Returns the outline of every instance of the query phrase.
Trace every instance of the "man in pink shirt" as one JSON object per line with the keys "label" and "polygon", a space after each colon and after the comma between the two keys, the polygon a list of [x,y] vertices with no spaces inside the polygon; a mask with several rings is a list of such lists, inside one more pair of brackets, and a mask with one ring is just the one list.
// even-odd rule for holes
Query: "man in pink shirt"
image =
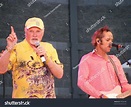
{"label": "man in pink shirt", "polygon": [[[93,51],[83,56],[79,64],[78,78],[78,82],[77,84],[79,88],[89,95],[90,95],[90,98],[115,98],[116,96],[119,98],[117,95],[121,95],[119,94],[129,91],[131,91],[131,84],[129,84],[124,73],[123,69],[119,60],[116,56],[106,54],[111,51],[113,39],[113,35],[107,26],[106,26],[102,28],[101,28],[96,31],[92,37],[92,44],[95,48]],[[121,98],[123,98],[122,96]]]}

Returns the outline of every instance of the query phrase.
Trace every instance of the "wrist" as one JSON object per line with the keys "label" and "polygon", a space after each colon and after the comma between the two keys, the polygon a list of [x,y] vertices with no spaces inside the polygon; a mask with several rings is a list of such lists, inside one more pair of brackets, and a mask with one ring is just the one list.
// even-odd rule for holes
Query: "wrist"
{"label": "wrist", "polygon": [[12,50],[12,48],[8,46],[6,46],[6,50],[9,52],[13,51]]}
{"label": "wrist", "polygon": [[46,65],[49,65],[50,63],[50,59],[48,57],[45,62]]}
{"label": "wrist", "polygon": [[45,63],[48,64],[50,62],[50,58],[46,55],[45,56],[45,61],[46,59]]}

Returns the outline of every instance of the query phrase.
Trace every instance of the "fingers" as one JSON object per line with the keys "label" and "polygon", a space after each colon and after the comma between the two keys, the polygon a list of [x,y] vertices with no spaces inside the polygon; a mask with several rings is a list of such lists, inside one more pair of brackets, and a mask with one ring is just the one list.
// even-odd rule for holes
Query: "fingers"
{"label": "fingers", "polygon": [[14,33],[14,29],[12,25],[11,28],[11,32],[7,38],[7,41],[13,42],[17,42],[17,37],[15,31]]}
{"label": "fingers", "polygon": [[14,29],[11,25],[11,32],[7,38],[6,40],[7,42],[7,47],[6,45],[7,50],[12,50],[16,44],[17,42],[17,37],[14,31]]}
{"label": "fingers", "polygon": [[15,38],[14,35],[10,34],[9,35],[7,38],[9,41],[13,42]]}
{"label": "fingers", "polygon": [[14,30],[13,26],[11,26],[11,35],[14,36],[14,40],[16,38],[16,34]]}
{"label": "fingers", "polygon": [[44,48],[40,46],[39,46],[36,51],[37,51],[37,53],[39,56],[47,54],[46,53],[46,52]]}
{"label": "fingers", "polygon": [[17,39],[16,34],[14,30],[13,26],[11,26],[11,35],[10,33],[9,38],[13,39]]}
{"label": "fingers", "polygon": [[14,30],[13,26],[11,26],[11,34],[15,33]]}

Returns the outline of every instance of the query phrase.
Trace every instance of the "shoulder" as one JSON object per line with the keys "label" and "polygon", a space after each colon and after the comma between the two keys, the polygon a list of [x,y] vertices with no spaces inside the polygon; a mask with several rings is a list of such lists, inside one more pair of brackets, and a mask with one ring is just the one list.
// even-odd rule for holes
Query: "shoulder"
{"label": "shoulder", "polygon": [[53,45],[51,43],[47,42],[41,42],[40,44],[45,47],[53,47]]}
{"label": "shoulder", "polygon": [[114,60],[120,60],[114,55],[108,55]]}
{"label": "shoulder", "polygon": [[19,48],[24,46],[26,44],[22,41],[18,43],[15,45],[15,48]]}
{"label": "shoulder", "polygon": [[48,42],[41,42],[40,45],[44,47],[46,50],[51,51],[55,51],[56,50],[52,44]]}
{"label": "shoulder", "polygon": [[109,55],[116,64],[121,64],[120,60],[114,55]]}
{"label": "shoulder", "polygon": [[93,53],[91,52],[88,53],[82,56],[81,60],[83,60],[91,58]]}

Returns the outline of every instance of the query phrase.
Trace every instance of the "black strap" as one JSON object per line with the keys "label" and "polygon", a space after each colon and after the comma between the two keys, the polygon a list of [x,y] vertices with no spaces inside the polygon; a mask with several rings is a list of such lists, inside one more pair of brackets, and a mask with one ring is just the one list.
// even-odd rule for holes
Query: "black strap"
{"label": "black strap", "polygon": [[118,71],[116,66],[114,62],[111,58],[112,57],[108,56],[110,60],[110,61],[112,64],[114,68],[114,70],[118,79],[119,84],[120,84],[122,90],[122,87],[119,76],[118,75]]}

